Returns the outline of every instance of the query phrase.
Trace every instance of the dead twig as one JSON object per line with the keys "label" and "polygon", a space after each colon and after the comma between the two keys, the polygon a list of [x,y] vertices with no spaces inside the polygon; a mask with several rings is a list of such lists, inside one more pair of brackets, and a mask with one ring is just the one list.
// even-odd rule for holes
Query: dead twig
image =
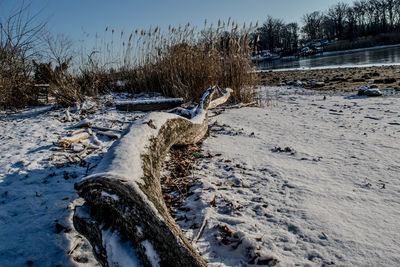
{"label": "dead twig", "polygon": [[198,239],[200,238],[203,231],[207,223],[207,221],[206,217],[205,217],[200,228],[195,237],[193,240],[193,243],[197,243]]}
{"label": "dead twig", "polygon": [[80,240],[79,242],[78,240],[68,252],[68,255],[72,255],[72,254],[81,244]]}

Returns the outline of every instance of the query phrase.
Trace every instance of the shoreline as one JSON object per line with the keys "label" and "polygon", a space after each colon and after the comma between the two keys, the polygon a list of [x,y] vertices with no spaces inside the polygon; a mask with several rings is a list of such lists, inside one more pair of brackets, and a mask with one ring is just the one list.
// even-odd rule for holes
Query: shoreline
{"label": "shoreline", "polygon": [[[327,69],[335,68],[356,67],[364,67],[383,66],[400,65],[400,63],[396,63],[392,62],[393,63],[377,63],[361,64],[357,65],[353,64],[339,65],[333,65],[318,67],[300,67],[290,68],[268,69],[260,69],[255,72],[270,72],[294,70],[298,70]],[[350,54],[360,52],[378,50],[388,49],[393,48],[400,47],[400,44],[394,44],[392,45],[382,45],[370,47],[359,48],[355,49],[345,50],[332,51],[324,52],[317,57],[326,57],[338,55]],[[289,57],[284,57],[279,60],[287,60],[291,61],[292,56],[287,56]]]}
{"label": "shoreline", "polygon": [[258,73],[281,72],[292,71],[299,71],[316,70],[337,69],[356,68],[360,68],[379,67],[396,66],[400,66],[400,63],[373,63],[371,64],[366,64],[356,65],[352,64],[344,65],[334,65],[319,67],[311,67],[291,68],[278,69],[266,70],[258,70],[254,72]]}
{"label": "shoreline", "polygon": [[359,52],[375,50],[391,48],[400,47],[400,44],[394,44],[390,45],[381,45],[369,47],[359,48],[343,50],[331,51],[323,52],[323,56],[328,56],[341,54],[345,54]]}
{"label": "shoreline", "polygon": [[288,84],[288,82],[304,81],[311,80],[323,83],[323,86],[314,89],[321,90],[333,90],[356,91],[362,86],[367,86],[375,83],[380,88],[392,88],[396,90],[400,90],[400,64],[398,65],[377,66],[357,67],[354,66],[350,67],[331,68],[317,69],[310,69],[288,70],[280,71],[258,72],[261,80],[261,85],[266,86],[275,86],[284,84]]}

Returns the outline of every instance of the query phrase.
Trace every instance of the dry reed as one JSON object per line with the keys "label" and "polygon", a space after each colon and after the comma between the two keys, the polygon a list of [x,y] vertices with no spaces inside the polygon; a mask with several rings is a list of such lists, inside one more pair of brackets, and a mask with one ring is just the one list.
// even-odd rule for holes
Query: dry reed
{"label": "dry reed", "polygon": [[[89,54],[85,62],[86,72],[91,74],[100,73],[102,77],[108,76],[101,81],[102,87],[111,90],[125,90],[133,93],[145,91],[150,92],[160,92],[167,96],[182,97],[188,100],[195,100],[199,98],[206,87],[216,84],[222,87],[231,87],[234,91],[233,102],[247,102],[252,100],[254,87],[258,82],[258,77],[253,73],[254,67],[250,60],[251,48],[251,39],[249,33],[253,30],[252,26],[241,26],[230,20],[226,23],[219,20],[216,28],[206,23],[202,30],[198,30],[189,23],[183,26],[174,27],[170,25],[167,31],[162,31],[159,26],[145,30],[135,30],[127,34],[121,33],[116,40],[113,29],[110,34],[108,26],[101,41],[96,41],[96,45],[89,50],[82,51],[83,59]],[[119,81],[123,81],[123,88],[116,86]]]}
{"label": "dry reed", "polygon": [[[201,31],[189,24],[170,27],[164,31],[158,26],[145,30],[120,31],[106,26],[103,36],[95,34],[94,46],[81,44],[81,59],[73,73],[68,68],[71,58],[66,54],[67,62],[57,62],[58,66],[53,69],[49,63],[33,64],[26,52],[34,50],[34,43],[23,43],[13,47],[7,37],[8,32],[0,32],[0,108],[19,108],[31,104],[37,104],[37,94],[34,83],[50,83],[50,96],[55,97],[57,103],[63,106],[69,106],[81,101],[84,95],[95,96],[113,91],[124,91],[132,93],[145,92],[161,92],[164,96],[181,97],[188,101],[198,100],[205,89],[211,85],[218,85],[222,87],[229,87],[234,90],[232,102],[248,102],[253,100],[253,88],[258,82],[258,77],[254,72],[254,67],[250,59],[252,45],[250,32],[254,31],[253,27],[240,26],[230,19],[226,22],[219,20],[216,26],[205,24]],[[42,28],[40,24],[34,28],[37,36]],[[26,33],[10,32],[18,36]]]}

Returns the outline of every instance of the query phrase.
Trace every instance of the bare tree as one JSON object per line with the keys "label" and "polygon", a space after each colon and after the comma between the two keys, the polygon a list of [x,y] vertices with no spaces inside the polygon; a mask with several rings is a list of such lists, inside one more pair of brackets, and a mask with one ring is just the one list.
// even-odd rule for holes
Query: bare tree
{"label": "bare tree", "polygon": [[328,9],[327,16],[332,22],[335,28],[335,37],[341,39],[343,38],[345,22],[349,7],[347,4],[341,3],[339,3]]}
{"label": "bare tree", "polygon": [[387,10],[388,14],[388,15],[390,30],[391,32],[394,28],[394,24],[395,8],[395,0],[385,0],[384,5],[385,3],[385,5],[384,9]]}
{"label": "bare tree", "polygon": [[322,12],[316,11],[311,13],[305,14],[302,18],[303,25],[302,30],[302,32],[305,36],[304,40],[305,39],[309,39],[307,40],[320,38],[323,34],[323,24],[324,16]]}
{"label": "bare tree", "polygon": [[358,31],[356,15],[355,9],[351,7],[349,7],[346,12],[346,17],[347,19],[346,24],[344,28],[344,37],[347,39],[352,39],[357,36],[358,36]]}
{"label": "bare tree", "polygon": [[48,60],[55,63],[56,65],[60,66],[65,63],[69,63],[73,58],[74,51],[73,48],[73,43],[71,39],[67,36],[63,34],[54,35],[50,33],[44,34],[44,43],[46,48],[45,53]]}
{"label": "bare tree", "polygon": [[355,18],[356,18],[356,22],[358,26],[359,33],[358,34],[362,36],[365,32],[365,27],[366,23],[365,20],[367,10],[366,9],[366,1],[364,0],[360,1],[355,1],[353,5],[353,9]]}
{"label": "bare tree", "polygon": [[276,49],[283,50],[281,51],[286,52],[297,48],[298,40],[298,23],[292,23],[286,24],[280,19],[276,19],[270,16],[268,16],[266,21],[261,27],[257,28],[256,36],[258,36],[258,40],[257,44],[260,49],[270,50],[272,51]]}
{"label": "bare tree", "polygon": [[[400,37],[400,0],[357,0],[351,5],[339,2],[323,12],[317,11],[305,14],[302,18],[301,37],[301,42],[305,43],[310,40],[323,38],[331,40],[335,39],[344,40],[353,40],[362,37],[390,33],[390,35],[384,35],[372,38],[374,41],[369,44],[374,45],[389,43],[395,43]],[[286,51],[296,47],[298,35],[298,25],[286,24],[282,21],[269,16],[264,24],[258,28],[255,34],[257,40],[258,48],[271,50],[278,47],[282,48]]]}
{"label": "bare tree", "polygon": [[285,50],[291,51],[297,49],[298,45],[299,38],[298,34],[299,30],[298,25],[297,23],[290,23],[286,25],[285,26],[285,34],[283,37],[284,42],[284,46]]}
{"label": "bare tree", "polygon": [[18,107],[26,105],[32,97],[29,92],[30,86],[30,76],[32,69],[32,64],[31,59],[38,55],[37,47],[40,36],[44,29],[46,23],[38,20],[38,13],[34,14],[30,13],[31,2],[22,1],[19,7],[10,11],[9,17],[0,18],[0,107]]}
{"label": "bare tree", "polygon": [[395,0],[394,4],[394,8],[395,24],[395,29],[393,30],[397,31],[400,31],[400,0]]}

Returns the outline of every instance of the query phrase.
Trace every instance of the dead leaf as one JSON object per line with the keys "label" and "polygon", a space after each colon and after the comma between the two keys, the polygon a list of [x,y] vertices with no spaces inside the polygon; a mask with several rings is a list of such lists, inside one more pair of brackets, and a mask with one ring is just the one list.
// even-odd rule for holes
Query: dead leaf
{"label": "dead leaf", "polygon": [[215,207],[216,207],[216,195],[214,195],[214,197],[212,201],[210,202],[210,206]]}

